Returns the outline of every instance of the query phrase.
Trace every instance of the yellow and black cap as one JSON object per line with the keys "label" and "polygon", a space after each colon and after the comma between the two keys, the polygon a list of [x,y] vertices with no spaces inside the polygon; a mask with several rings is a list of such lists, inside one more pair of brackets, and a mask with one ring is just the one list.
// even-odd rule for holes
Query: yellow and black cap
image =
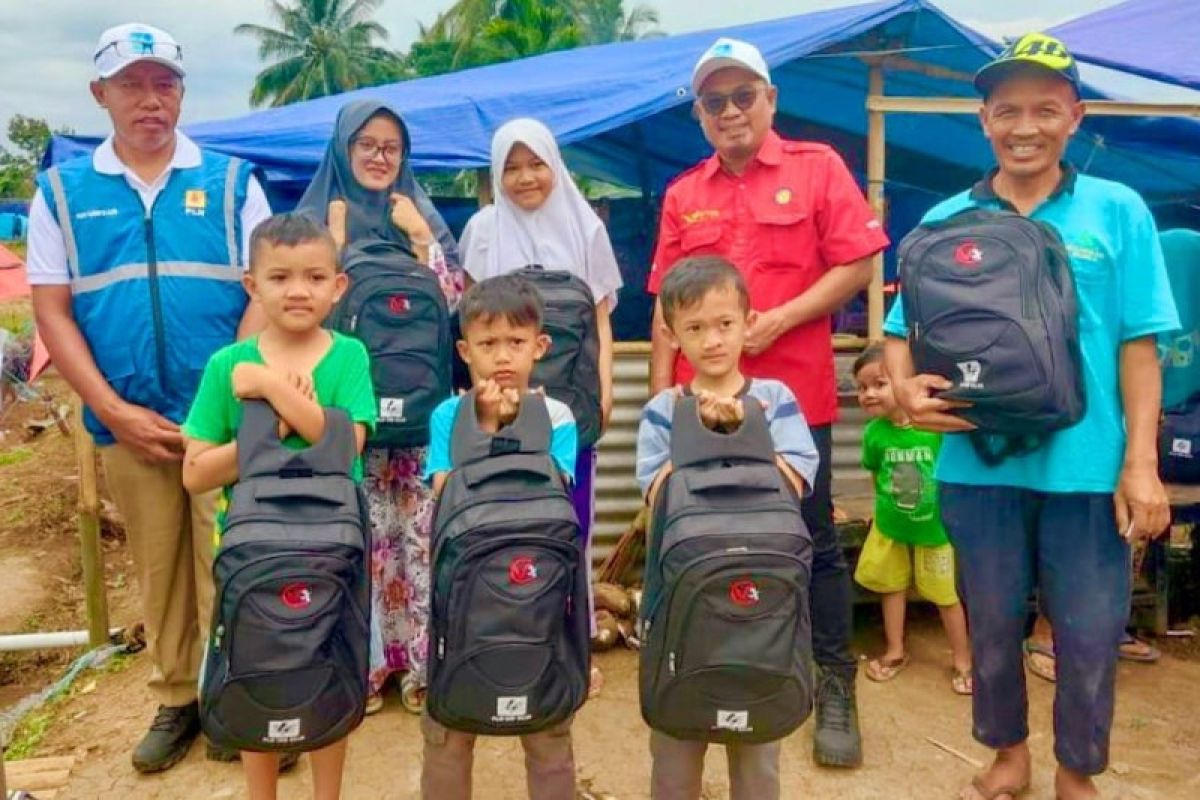
{"label": "yellow and black cap", "polygon": [[1069,82],[1078,94],[1080,87],[1079,71],[1074,57],[1062,41],[1042,33],[1029,33],[1008,45],[996,58],[978,71],[974,78],[974,86],[985,98],[998,83],[1014,74],[1042,71],[1054,74]]}

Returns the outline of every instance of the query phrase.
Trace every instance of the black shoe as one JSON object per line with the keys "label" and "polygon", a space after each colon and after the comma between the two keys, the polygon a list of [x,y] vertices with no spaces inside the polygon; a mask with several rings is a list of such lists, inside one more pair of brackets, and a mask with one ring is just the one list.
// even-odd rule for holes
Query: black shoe
{"label": "black shoe", "polygon": [[159,706],[154,720],[148,732],[135,749],[132,758],[133,767],[140,773],[154,773],[166,770],[178,763],[187,753],[191,743],[200,732],[197,702],[181,706]]}
{"label": "black shoe", "polygon": [[820,766],[851,768],[860,766],[862,762],[861,734],[859,730],[854,685],[855,670],[851,669],[843,674],[818,667],[816,698],[816,726],[814,734],[814,759]]}
{"label": "black shoe", "polygon": [[[231,763],[239,761],[241,756],[240,751],[221,747],[209,742],[206,745],[206,758],[210,761],[225,763]],[[295,767],[299,760],[299,753],[293,752],[286,752],[281,755],[279,769],[280,773],[286,772]]]}

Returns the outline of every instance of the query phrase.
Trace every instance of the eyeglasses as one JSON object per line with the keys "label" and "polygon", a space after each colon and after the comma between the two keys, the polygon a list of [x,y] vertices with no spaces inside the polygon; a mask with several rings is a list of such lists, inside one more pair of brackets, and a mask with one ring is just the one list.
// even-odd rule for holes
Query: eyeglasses
{"label": "eyeglasses", "polygon": [[763,87],[751,85],[746,85],[737,88],[730,94],[706,93],[700,96],[699,103],[704,112],[710,116],[717,116],[723,113],[727,106],[728,102],[732,101],[735,107],[742,111],[747,111],[754,106]]}
{"label": "eyeglasses", "polygon": [[94,62],[99,62],[101,58],[107,51],[111,50],[122,58],[134,58],[150,56],[159,58],[174,62],[182,62],[182,48],[179,44],[158,42],[148,38],[134,38],[114,41],[97,51],[94,57]]}
{"label": "eyeglasses", "polygon": [[356,155],[369,160],[381,154],[388,163],[397,163],[402,156],[402,148],[400,144],[395,142],[380,143],[370,139],[355,138],[352,142],[352,146]]}

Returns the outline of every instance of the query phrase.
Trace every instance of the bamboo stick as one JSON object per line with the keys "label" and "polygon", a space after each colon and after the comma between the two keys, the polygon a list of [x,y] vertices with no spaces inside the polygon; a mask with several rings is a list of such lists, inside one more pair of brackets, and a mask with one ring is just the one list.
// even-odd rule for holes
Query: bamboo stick
{"label": "bamboo stick", "polygon": [[75,398],[74,440],[79,477],[79,496],[78,509],[81,558],[86,601],[87,623],[90,646],[97,647],[108,641],[109,624],[102,550],[100,538],[100,509],[95,444],[83,424],[81,399]]}

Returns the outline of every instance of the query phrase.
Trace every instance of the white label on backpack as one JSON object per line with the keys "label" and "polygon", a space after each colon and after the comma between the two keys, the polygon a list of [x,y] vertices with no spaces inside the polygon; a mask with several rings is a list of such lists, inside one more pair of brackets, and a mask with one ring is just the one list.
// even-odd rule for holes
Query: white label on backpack
{"label": "white label on backpack", "polygon": [[528,712],[528,696],[501,696],[497,698],[496,714],[493,718],[493,722],[521,722],[530,720],[531,716]]}
{"label": "white label on backpack", "polygon": [[975,360],[969,360],[971,361],[959,362],[956,365],[962,374],[962,379],[960,383],[960,388],[977,389],[981,389],[985,387],[980,380],[982,369],[981,361]]}
{"label": "white label on backpack", "polygon": [[379,401],[379,422],[388,423],[398,423],[404,421],[404,398],[398,398],[382,397]]}
{"label": "white label on backpack", "polygon": [[1192,443],[1190,439],[1180,438],[1176,438],[1172,440],[1171,451],[1171,455],[1177,457],[1188,458],[1192,458]]}
{"label": "white label on backpack", "polygon": [[301,735],[301,722],[299,718],[268,721],[268,732],[263,741],[277,743],[290,743],[302,741],[305,737]]}
{"label": "white label on backpack", "polygon": [[717,710],[717,717],[716,728],[742,732],[749,732],[753,730],[749,725],[749,711],[742,711]]}

